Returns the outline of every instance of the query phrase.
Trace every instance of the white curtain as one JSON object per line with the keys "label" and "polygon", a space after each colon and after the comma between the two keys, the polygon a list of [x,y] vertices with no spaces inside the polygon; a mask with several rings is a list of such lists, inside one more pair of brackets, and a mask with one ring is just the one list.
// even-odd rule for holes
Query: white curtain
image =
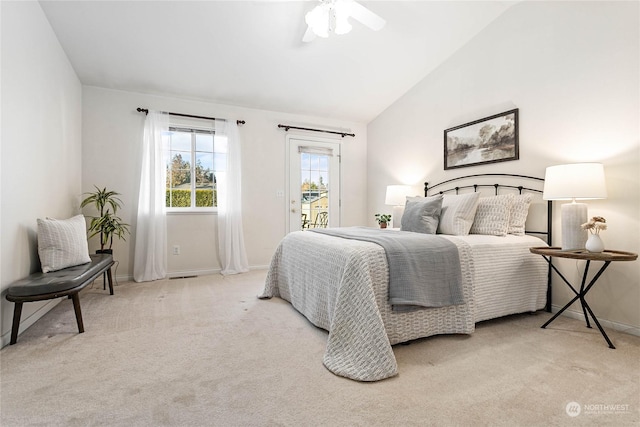
{"label": "white curtain", "polygon": [[167,270],[166,205],[166,165],[164,157],[165,149],[168,142],[169,121],[167,113],[149,111],[146,119],[143,140],[143,150],[136,229],[133,274],[135,282],[151,281],[164,278]]}
{"label": "white curtain", "polygon": [[248,263],[245,249],[242,223],[241,194],[241,148],[237,123],[233,120],[224,121],[219,120],[215,121],[215,136],[214,149],[218,151],[217,145],[223,150],[226,145],[227,156],[226,171],[217,171],[216,176],[217,188],[219,255],[221,267],[221,274],[226,275],[242,273],[248,271]]}

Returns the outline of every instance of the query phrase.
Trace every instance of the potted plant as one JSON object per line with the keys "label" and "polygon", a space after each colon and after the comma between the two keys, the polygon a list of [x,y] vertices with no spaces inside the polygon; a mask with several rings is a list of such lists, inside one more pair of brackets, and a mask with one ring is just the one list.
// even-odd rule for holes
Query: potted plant
{"label": "potted plant", "polygon": [[121,206],[122,202],[118,196],[121,194],[114,191],[109,191],[105,188],[101,189],[95,186],[96,192],[83,193],[88,196],[81,202],[81,208],[89,205],[93,205],[100,216],[92,216],[88,230],[89,238],[98,235],[100,236],[100,249],[95,253],[112,253],[112,246],[114,236],[126,241],[126,235],[129,234],[129,224],[124,223],[121,218],[116,215],[117,211]]}
{"label": "potted plant", "polygon": [[387,228],[387,222],[388,224],[391,220],[391,215],[387,214],[375,214],[375,217],[381,229],[382,228]]}

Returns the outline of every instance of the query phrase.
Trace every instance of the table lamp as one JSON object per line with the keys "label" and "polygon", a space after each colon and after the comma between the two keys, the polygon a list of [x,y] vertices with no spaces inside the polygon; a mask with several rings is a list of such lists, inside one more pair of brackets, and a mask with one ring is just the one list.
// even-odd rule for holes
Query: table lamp
{"label": "table lamp", "polygon": [[392,217],[392,227],[397,228],[401,227],[401,219],[406,202],[406,197],[411,195],[412,187],[407,185],[388,185],[386,191],[385,204],[393,206]]}
{"label": "table lamp", "polygon": [[583,203],[577,203],[576,200],[605,199],[607,195],[603,165],[599,163],[578,163],[546,167],[543,195],[543,200],[572,200],[571,203],[562,205],[561,210],[562,238],[562,250],[584,249],[587,238],[587,231],[580,226],[588,221],[587,205]]}

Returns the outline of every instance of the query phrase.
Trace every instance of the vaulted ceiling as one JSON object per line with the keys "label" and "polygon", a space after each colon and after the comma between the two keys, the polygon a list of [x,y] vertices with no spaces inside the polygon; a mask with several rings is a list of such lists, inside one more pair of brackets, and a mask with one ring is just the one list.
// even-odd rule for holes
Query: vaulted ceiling
{"label": "vaulted ceiling", "polygon": [[40,1],[41,5],[82,84],[129,91],[170,96],[261,109],[364,122],[369,122],[511,6],[516,1],[365,1],[359,2],[388,22],[382,30],[374,32],[354,20],[349,34],[302,43],[305,30],[304,15],[316,5],[316,1]]}

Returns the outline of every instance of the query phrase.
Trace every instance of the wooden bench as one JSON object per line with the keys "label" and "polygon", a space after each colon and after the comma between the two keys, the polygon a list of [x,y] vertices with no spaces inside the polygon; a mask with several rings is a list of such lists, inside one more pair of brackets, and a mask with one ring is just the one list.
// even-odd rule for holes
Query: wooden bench
{"label": "wooden bench", "polygon": [[7,290],[6,299],[15,303],[11,335],[10,345],[14,345],[17,341],[23,302],[29,302],[47,300],[66,296],[72,299],[74,307],[79,333],[83,333],[84,329],[78,292],[106,272],[108,280],[110,295],[113,295],[113,288],[111,268],[114,262],[111,254],[90,255],[92,262],[47,273],[35,273],[12,284]]}

